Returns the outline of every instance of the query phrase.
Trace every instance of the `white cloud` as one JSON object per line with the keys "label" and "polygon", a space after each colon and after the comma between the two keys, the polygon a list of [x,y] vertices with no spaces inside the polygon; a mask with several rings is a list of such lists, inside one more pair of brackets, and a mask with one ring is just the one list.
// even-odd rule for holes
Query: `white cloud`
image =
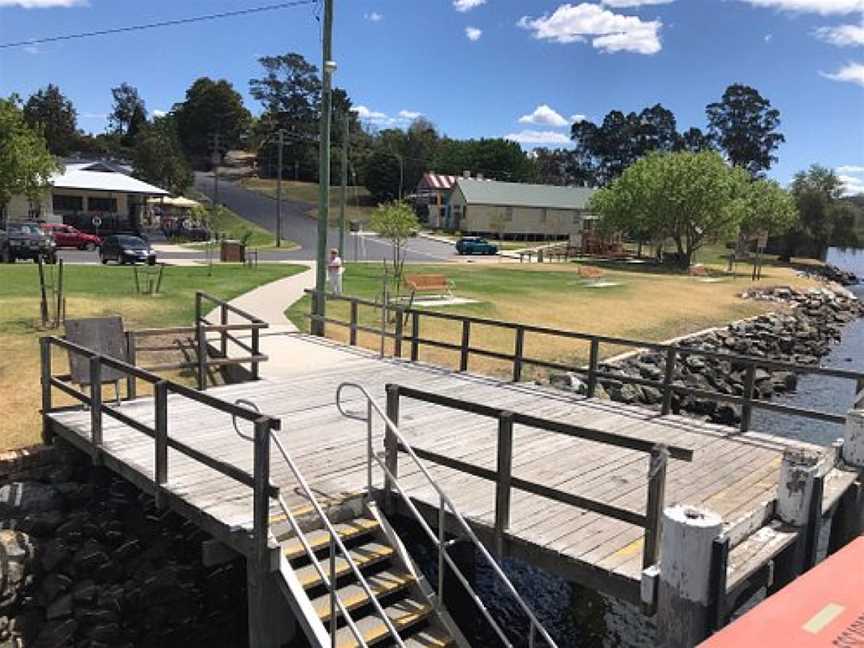
{"label": "white cloud", "polygon": [[364,14],[364,18],[369,21],[374,22],[381,22],[384,18],[383,14],[372,11],[374,12]]}
{"label": "white cloud", "polygon": [[475,42],[479,40],[484,32],[480,29],[475,27],[470,26],[465,28],[465,33],[468,39]]}
{"label": "white cloud", "polygon": [[853,175],[860,174],[864,174],[864,166],[858,165],[844,165],[836,168],[836,172],[839,174]]}
{"label": "white cloud", "polygon": [[773,34],[769,33],[764,36],[764,41],[765,43],[769,43],[772,42],[773,38]]}
{"label": "white cloud", "polygon": [[421,112],[405,110],[401,110],[398,114],[398,117],[403,119],[414,120],[422,116]]}
{"label": "white cloud", "polygon": [[603,5],[614,8],[625,8],[652,5],[657,5],[670,4],[676,0],[602,0]]}
{"label": "white cloud", "polygon": [[571,140],[565,135],[559,132],[550,131],[524,130],[517,133],[512,133],[504,136],[504,139],[516,142],[523,145],[540,145],[545,146],[554,145],[559,146],[572,144]]}
{"label": "white cloud", "polygon": [[853,195],[864,194],[864,178],[852,176],[841,175],[837,176],[843,185],[843,193],[846,195]]}
{"label": "white cloud", "polygon": [[89,6],[89,0],[0,0],[0,8],[5,7],[18,7],[26,9],[33,9],[54,8],[59,7],[66,8],[78,6]]}
{"label": "white cloud", "polygon": [[822,15],[839,14],[848,14],[864,10],[864,0],[740,0],[757,7],[773,8],[784,11],[807,13],[817,13]]}
{"label": "white cloud", "polygon": [[568,125],[568,121],[563,116],[547,105],[545,104],[539,106],[530,114],[524,115],[518,119],[518,123],[527,124],[541,125],[555,127],[562,127]]}
{"label": "white cloud", "polygon": [[520,27],[530,30],[534,38],[563,43],[584,42],[590,38],[593,47],[605,52],[626,51],[649,55],[659,52],[662,48],[659,33],[663,24],[661,20],[645,21],[636,16],[627,16],[615,13],[595,4],[583,3],[578,5],[562,4],[551,15],[545,14],[541,17],[535,18],[525,16],[517,23]]}
{"label": "white cloud", "polygon": [[850,63],[833,73],[819,72],[824,77],[836,81],[853,83],[859,85],[864,86],[864,63]]}
{"label": "white cloud", "polygon": [[158,109],[155,109],[151,111],[151,113],[152,117],[157,118],[165,117],[168,114],[167,111],[162,110]]}
{"label": "white cloud", "polygon": [[486,4],[486,0],[453,0],[453,6],[456,10],[456,11],[464,13],[482,5]]}
{"label": "white cloud", "polygon": [[84,119],[103,120],[108,120],[108,113],[90,113],[86,112],[79,115],[79,117]]}
{"label": "white cloud", "polygon": [[575,114],[570,116],[570,121],[573,123],[580,123],[587,120],[589,118],[585,115],[579,114]]}
{"label": "white cloud", "polygon": [[410,123],[424,114],[418,111],[405,110],[405,109],[399,111],[395,117],[379,111],[375,111],[363,105],[352,107],[352,111],[357,113],[358,117],[361,121],[377,127],[390,128],[396,127],[401,128],[407,127]]}
{"label": "white cloud", "polygon": [[837,46],[864,46],[864,26],[848,24],[831,27],[823,27],[816,30],[816,36],[824,41]]}
{"label": "white cloud", "polygon": [[389,118],[385,113],[373,111],[367,107],[362,105],[359,105],[352,108],[352,111],[357,113],[360,120],[365,121],[377,121]]}

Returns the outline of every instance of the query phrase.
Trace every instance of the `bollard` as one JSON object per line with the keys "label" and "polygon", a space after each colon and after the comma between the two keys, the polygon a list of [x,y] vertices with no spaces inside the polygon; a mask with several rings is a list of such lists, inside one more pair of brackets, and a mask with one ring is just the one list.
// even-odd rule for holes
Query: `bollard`
{"label": "bollard", "polygon": [[864,410],[852,410],[847,415],[845,431],[840,450],[840,456],[845,464],[859,470],[859,478],[842,496],[833,517],[828,552],[834,553],[864,532],[864,479],[860,476],[864,466]]}
{"label": "bollard", "polygon": [[841,451],[843,460],[846,464],[860,468],[864,468],[864,410],[850,410],[847,415],[844,436],[843,446]]}
{"label": "bollard", "polygon": [[661,556],[657,606],[658,645],[664,648],[688,648],[698,644],[707,637],[708,620],[711,591],[712,555],[713,542],[722,532],[722,518],[714,512],[685,505],[665,508],[661,541]]}

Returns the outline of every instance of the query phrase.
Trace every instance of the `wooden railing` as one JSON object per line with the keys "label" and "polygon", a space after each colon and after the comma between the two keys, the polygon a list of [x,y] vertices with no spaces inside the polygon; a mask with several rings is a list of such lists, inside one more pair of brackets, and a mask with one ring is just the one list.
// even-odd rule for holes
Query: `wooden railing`
{"label": "wooden railing", "polygon": [[[411,399],[494,419],[498,423],[497,469],[492,470],[438,453],[418,448],[412,450],[419,458],[496,483],[494,530],[499,547],[503,544],[503,536],[509,527],[512,489],[516,489],[644,528],[643,567],[657,563],[659,548],[659,529],[663,509],[668,458],[691,463],[694,451],[686,448],[652,443],[645,440],[579,426],[398,385],[386,386],[388,418],[397,426],[401,399]],[[620,448],[642,452],[649,454],[648,486],[645,513],[629,510],[517,477],[512,474],[513,456],[513,428],[515,424]],[[398,453],[406,450],[388,428],[385,432],[385,448],[387,469],[394,477],[398,477]],[[388,479],[385,483],[385,493],[391,488]]]}
{"label": "wooden railing", "polygon": [[[170,475],[168,448],[186,456],[219,473],[253,489],[253,542],[256,554],[262,559],[267,550],[270,498],[279,497],[278,489],[270,484],[270,432],[280,429],[280,420],[222,400],[192,388],[167,380],[152,372],[104,355],[56,336],[47,336],[40,339],[41,356],[42,413],[48,431],[48,415],[66,408],[54,406],[52,392],[55,388],[88,408],[90,413],[90,445],[96,454],[103,448],[103,420],[107,416],[153,439],[154,467],[153,479],[157,500],[164,498]],[[221,461],[170,436],[168,428],[169,394],[183,397],[254,425],[254,470],[252,474],[231,464]],[[104,367],[151,385],[153,392],[154,422],[151,426],[135,419],[103,400],[102,388]],[[69,375],[54,375],[52,368],[52,353],[55,348],[86,359],[89,365],[89,374],[86,383],[90,386],[89,395],[77,388]]]}
{"label": "wooden railing", "polygon": [[[313,306],[307,319],[346,328],[349,332],[349,344],[356,346],[359,332],[365,332],[393,340],[393,356],[404,357],[405,345],[409,345],[408,358],[418,362],[421,346],[449,350],[459,354],[458,371],[468,371],[471,358],[475,356],[495,359],[512,364],[512,381],[521,382],[526,365],[586,375],[587,396],[594,397],[600,379],[656,388],[662,393],[662,415],[671,414],[674,394],[687,395],[711,401],[730,403],[741,407],[740,431],[745,432],[751,428],[753,411],[757,409],[837,424],[845,424],[845,415],[758,400],[755,393],[755,375],[758,368],[838,378],[852,381],[855,389],[850,405],[854,406],[864,388],[864,373],[840,369],[823,368],[691,347],[577,332],[519,323],[426,310],[394,304],[385,307],[394,317],[393,331],[385,325],[371,326],[360,324],[359,310],[361,306],[382,310],[382,304],[369,300],[340,295],[326,294],[324,299],[350,304],[350,317],[348,321],[315,315],[314,302],[318,295],[312,290],[306,290],[312,296]],[[744,371],[743,394],[738,395],[706,390],[674,383],[674,369],[678,360],[687,356],[696,356],[729,362]],[[663,380],[653,380],[599,369],[602,344],[657,352],[665,356]],[[527,335],[540,335],[589,343],[589,364],[582,366],[527,356],[525,351]],[[513,350],[509,353],[472,346],[472,325],[513,331]],[[444,320],[460,324],[461,340],[459,344],[423,337],[423,321]]]}

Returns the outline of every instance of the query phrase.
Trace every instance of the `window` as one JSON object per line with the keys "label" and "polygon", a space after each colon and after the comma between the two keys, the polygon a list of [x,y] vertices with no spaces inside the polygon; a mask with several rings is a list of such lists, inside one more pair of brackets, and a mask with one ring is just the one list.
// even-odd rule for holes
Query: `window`
{"label": "window", "polygon": [[512,222],[513,220],[514,209],[511,205],[505,208],[505,209],[503,218],[504,222]]}
{"label": "window", "polygon": [[93,212],[98,212],[117,213],[117,198],[98,198],[90,197],[88,200],[88,211]]}
{"label": "window", "polygon": [[56,212],[78,212],[83,211],[83,198],[84,197],[58,194],[53,194],[53,210]]}

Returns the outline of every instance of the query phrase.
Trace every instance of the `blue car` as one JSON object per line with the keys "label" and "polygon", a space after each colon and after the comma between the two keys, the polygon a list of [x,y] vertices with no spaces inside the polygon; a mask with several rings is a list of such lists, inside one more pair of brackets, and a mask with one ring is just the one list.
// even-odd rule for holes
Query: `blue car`
{"label": "blue car", "polygon": [[461,255],[494,255],[498,253],[498,247],[490,243],[485,239],[477,237],[462,237],[456,244],[457,252]]}

